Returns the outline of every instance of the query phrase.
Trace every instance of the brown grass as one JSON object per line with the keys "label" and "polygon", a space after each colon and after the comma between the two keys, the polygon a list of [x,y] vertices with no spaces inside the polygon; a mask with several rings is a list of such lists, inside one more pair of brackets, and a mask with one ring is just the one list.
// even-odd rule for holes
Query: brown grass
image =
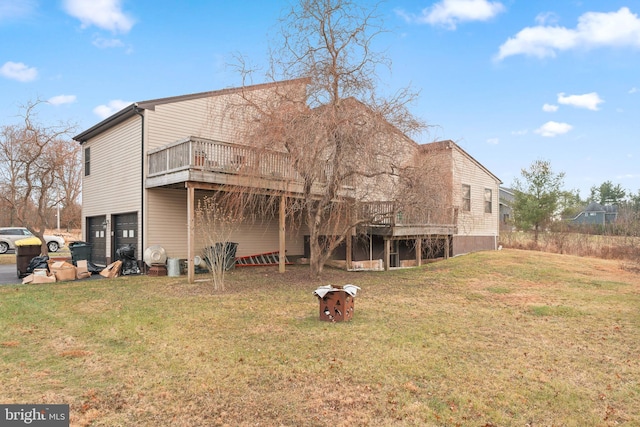
{"label": "brown grass", "polygon": [[523,232],[502,232],[500,236],[500,243],[506,248],[532,250],[563,254],[606,259],[619,260],[627,264],[640,264],[640,237],[604,235],[596,235],[581,233],[557,232],[549,232],[541,233],[537,242],[534,241],[533,233]]}
{"label": "brown grass", "polygon": [[[2,402],[70,403],[73,426],[154,425],[241,425],[498,426],[521,425],[594,426],[637,425],[640,421],[640,276],[620,269],[619,262],[505,249],[459,257],[420,268],[373,273],[330,270],[319,280],[310,280],[306,267],[293,267],[284,275],[271,268],[237,269],[227,275],[227,292],[214,292],[206,282],[187,284],[183,278],[134,277],[0,288],[0,343],[20,343],[0,346],[0,369],[3,373]],[[363,288],[356,298],[354,319],[344,324],[318,321],[318,303],[311,293],[318,285],[352,283]]]}

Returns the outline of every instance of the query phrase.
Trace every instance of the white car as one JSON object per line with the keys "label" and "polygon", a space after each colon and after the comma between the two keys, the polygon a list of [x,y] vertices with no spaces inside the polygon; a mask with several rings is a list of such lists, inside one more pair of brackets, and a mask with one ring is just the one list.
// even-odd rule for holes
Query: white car
{"label": "white car", "polygon": [[[4,254],[11,249],[15,249],[15,241],[32,237],[35,237],[31,231],[23,227],[0,227],[0,254]],[[65,242],[63,238],[58,236],[45,235],[44,237],[49,251],[52,252],[56,252],[64,246]]]}

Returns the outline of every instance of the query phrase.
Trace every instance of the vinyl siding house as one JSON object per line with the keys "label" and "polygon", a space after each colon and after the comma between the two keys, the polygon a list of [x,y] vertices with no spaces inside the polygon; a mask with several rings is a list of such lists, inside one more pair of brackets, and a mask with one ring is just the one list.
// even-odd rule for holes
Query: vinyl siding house
{"label": "vinyl siding house", "polygon": [[[273,197],[279,197],[282,205],[300,193],[298,178],[286,152],[280,149],[257,154],[250,145],[239,137],[245,116],[228,114],[228,107],[236,102],[238,94],[254,93],[257,98],[268,99],[270,91],[286,89],[304,98],[306,79],[258,85],[151,100],[134,103],[74,137],[82,145],[84,166],[82,203],[83,239],[92,245],[92,261],[98,264],[109,264],[115,257],[116,249],[125,244],[135,244],[137,257],[141,259],[145,248],[159,244],[165,249],[168,257],[187,260],[189,279],[193,279],[193,258],[200,254],[204,243],[194,225],[194,209],[200,199],[220,188],[242,188],[258,186]],[[394,212],[393,219],[360,227],[358,238],[349,239],[334,254],[336,264],[349,269],[390,268],[420,264],[424,258],[452,256],[478,250],[496,249],[499,227],[499,179],[451,140],[419,145],[403,135],[398,141],[408,161],[419,156],[425,167],[436,165],[443,170],[441,177],[424,185],[432,185],[443,202],[430,218],[415,219],[402,212]],[[236,257],[276,251],[292,259],[308,257],[308,232],[302,223],[286,217],[281,209],[280,214],[255,223],[242,224],[229,239],[238,243]],[[249,165],[259,169],[260,179],[248,181],[243,171]],[[366,200],[385,207],[384,186],[378,186],[377,200]]]}
{"label": "vinyl siding house", "polygon": [[618,210],[617,206],[613,205],[606,205],[604,206],[594,201],[592,202],[581,212],[573,219],[570,221],[574,224],[601,225],[607,225],[615,222],[617,218]]}
{"label": "vinyl siding house", "polygon": [[512,219],[512,208],[515,198],[514,190],[504,187],[500,187],[499,191],[501,196],[499,197],[500,203],[500,230],[510,231],[514,228],[511,223]]}

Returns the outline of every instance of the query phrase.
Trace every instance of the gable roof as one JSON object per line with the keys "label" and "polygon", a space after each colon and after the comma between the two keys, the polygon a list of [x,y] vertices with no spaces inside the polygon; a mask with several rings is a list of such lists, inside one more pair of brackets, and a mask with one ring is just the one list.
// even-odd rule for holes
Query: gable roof
{"label": "gable roof", "polygon": [[438,149],[442,150],[447,149],[455,149],[470,160],[477,166],[490,176],[494,178],[499,184],[502,184],[502,181],[472,156],[463,149],[457,144],[451,140],[441,140],[443,141],[438,141],[420,145],[419,148],[424,151],[427,151],[431,149]]}
{"label": "gable roof", "polygon": [[179,102],[195,99],[213,97],[249,91],[258,90],[285,85],[306,84],[310,81],[307,77],[289,80],[259,84],[218,90],[161,98],[143,101],[135,102],[131,104],[100,122],[88,129],[71,138],[81,144],[92,138],[134,116],[144,110],[149,110],[154,111],[157,105]]}

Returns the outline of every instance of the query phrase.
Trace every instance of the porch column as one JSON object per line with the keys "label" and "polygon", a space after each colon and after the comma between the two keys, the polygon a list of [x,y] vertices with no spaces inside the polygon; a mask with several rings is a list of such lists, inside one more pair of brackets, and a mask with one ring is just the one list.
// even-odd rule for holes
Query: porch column
{"label": "porch column", "polygon": [[351,270],[352,268],[352,247],[353,245],[352,236],[351,232],[349,232],[347,237],[346,238],[346,266],[347,270]]}
{"label": "porch column", "polygon": [[195,210],[194,206],[195,202],[195,190],[191,183],[187,182],[187,227],[188,225],[187,242],[188,245],[187,250],[188,276],[188,283],[195,283],[195,269],[194,265],[195,247],[195,237],[194,233],[195,223]]}
{"label": "porch column", "polygon": [[449,258],[450,249],[449,236],[450,238],[449,234],[444,236],[445,240],[444,245],[445,250],[445,254],[444,258],[447,259]]}
{"label": "porch column", "polygon": [[385,257],[384,266],[384,270],[389,272],[390,268],[390,249],[391,243],[390,239],[386,238],[384,241],[384,259]]}
{"label": "porch column", "polygon": [[422,238],[420,237],[419,236],[416,240],[415,249],[416,247],[416,260],[418,268],[420,265],[421,267],[421,260],[422,242]]}
{"label": "porch column", "polygon": [[286,249],[286,233],[285,229],[286,221],[286,197],[283,193],[280,198],[279,215],[279,273],[285,273]]}

